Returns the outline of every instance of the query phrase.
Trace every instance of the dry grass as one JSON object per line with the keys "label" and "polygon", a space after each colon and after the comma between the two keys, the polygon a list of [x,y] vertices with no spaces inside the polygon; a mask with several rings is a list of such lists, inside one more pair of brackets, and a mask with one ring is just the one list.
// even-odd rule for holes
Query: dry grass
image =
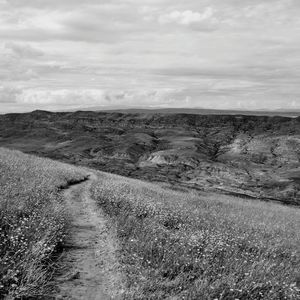
{"label": "dry grass", "polygon": [[84,172],[77,168],[45,159],[38,158],[15,151],[0,149],[0,298],[8,294],[10,298],[43,297],[49,290],[49,282],[53,271],[52,258],[56,251],[57,247],[64,237],[67,220],[59,188],[71,181],[83,179]]}
{"label": "dry grass", "polygon": [[[170,191],[148,183],[99,172],[99,181],[95,183],[92,189],[93,196],[115,223],[121,249],[121,261],[127,276],[127,287],[126,298],[131,299],[270,299],[300,299],[300,235],[300,212],[299,208],[261,202],[248,201],[232,197]],[[84,170],[49,160],[29,156],[18,152],[0,149],[0,296],[8,295],[12,298],[45,297],[49,290],[49,282],[53,271],[51,258],[64,237],[67,220],[59,188],[70,182],[82,179],[86,174]]]}
{"label": "dry grass", "polygon": [[300,298],[300,252],[300,210],[297,208],[268,203],[248,201],[231,197],[215,195],[201,195],[194,193],[183,193],[166,190],[154,185],[113,175],[99,173],[99,183],[93,187],[93,195],[103,209],[115,222],[121,246],[121,258],[128,280],[128,287],[126,298],[131,299],[296,299]]}

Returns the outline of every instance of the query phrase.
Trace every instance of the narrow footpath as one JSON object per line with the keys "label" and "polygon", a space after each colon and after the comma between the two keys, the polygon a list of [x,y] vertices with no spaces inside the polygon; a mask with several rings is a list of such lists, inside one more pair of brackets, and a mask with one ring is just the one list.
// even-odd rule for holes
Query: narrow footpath
{"label": "narrow footpath", "polygon": [[117,243],[113,231],[109,228],[109,224],[101,210],[90,196],[90,187],[97,178],[96,174],[90,174],[89,179],[82,183],[70,186],[64,193],[65,198],[72,222],[66,244],[64,245],[65,251],[63,255],[62,263],[67,269],[66,273],[57,279],[57,286],[59,290],[59,294],[54,298],[58,299],[77,299],[92,300],[121,299],[124,288],[124,283],[116,256]]}

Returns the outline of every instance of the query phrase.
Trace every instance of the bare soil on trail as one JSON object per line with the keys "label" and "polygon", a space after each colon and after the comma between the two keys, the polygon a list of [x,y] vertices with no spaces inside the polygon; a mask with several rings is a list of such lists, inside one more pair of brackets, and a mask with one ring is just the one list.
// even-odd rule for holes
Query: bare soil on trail
{"label": "bare soil on trail", "polygon": [[65,197],[67,205],[72,221],[66,243],[64,246],[65,251],[63,255],[62,264],[66,266],[66,273],[57,279],[57,286],[59,290],[59,294],[54,298],[59,299],[77,299],[92,300],[121,299],[124,289],[124,283],[116,256],[117,244],[113,231],[101,210],[90,196],[90,188],[92,184],[97,178],[96,174],[91,174],[88,180],[79,184],[70,186],[65,192]]}

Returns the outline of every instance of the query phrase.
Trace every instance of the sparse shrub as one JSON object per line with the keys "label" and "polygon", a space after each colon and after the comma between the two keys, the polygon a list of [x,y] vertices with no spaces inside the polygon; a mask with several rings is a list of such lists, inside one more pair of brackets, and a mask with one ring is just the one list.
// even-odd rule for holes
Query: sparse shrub
{"label": "sparse shrub", "polygon": [[267,162],[268,158],[268,156],[266,154],[262,153],[253,153],[251,156],[251,160],[256,163],[261,164],[263,164]]}

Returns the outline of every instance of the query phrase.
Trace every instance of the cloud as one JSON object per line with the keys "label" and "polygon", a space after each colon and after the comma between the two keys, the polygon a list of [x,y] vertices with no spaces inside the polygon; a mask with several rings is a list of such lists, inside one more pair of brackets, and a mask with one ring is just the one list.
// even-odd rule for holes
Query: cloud
{"label": "cloud", "polygon": [[[234,83],[226,82],[222,82],[212,85],[183,89],[146,89],[124,90],[117,91],[97,89],[38,89],[34,88],[26,89],[6,87],[7,88],[0,88],[0,113],[5,111],[10,112],[8,105],[10,104],[14,111],[28,111],[36,109],[55,110],[55,111],[75,109],[83,109],[91,107],[96,107],[104,109],[110,109],[128,107],[150,107],[154,108],[165,107],[188,107],[230,109],[255,109],[259,107],[268,108],[278,109],[282,107],[281,97],[279,97],[271,91],[266,92],[262,89],[256,88],[254,94],[251,91],[252,86],[242,82],[238,90]],[[285,93],[286,100],[284,107],[293,109],[300,108],[300,103],[294,98],[300,96],[299,93]],[[264,95],[264,102],[261,103],[261,95]]]}
{"label": "cloud", "polygon": [[77,6],[75,7],[81,6],[86,4],[90,4],[90,5],[99,3],[99,0],[90,0],[86,1],[78,0],[63,0],[65,1],[57,0],[8,0],[9,4],[14,7],[27,7],[45,9],[45,8],[60,9],[58,8],[70,9],[70,6]]}
{"label": "cloud", "polygon": [[[251,103],[260,107],[276,103],[276,106],[299,102],[300,94],[300,64],[299,11],[300,5],[298,0],[180,0],[176,1],[168,0],[30,0],[0,0],[0,81],[3,86],[22,88],[21,92],[2,90],[3,98],[6,102],[17,99],[13,109],[18,105],[24,108],[42,106],[46,108],[80,107],[98,105],[136,105],[177,106],[181,105],[227,107]],[[0,110],[10,104],[4,104],[2,99]]]}
{"label": "cloud", "polygon": [[0,36],[7,40],[30,41],[38,41],[36,42],[64,40],[65,41],[83,41],[95,43],[104,42],[113,42],[120,41],[128,33],[139,31],[139,26],[137,26],[137,19],[138,15],[135,10],[127,4],[116,1],[112,3],[108,2],[86,1],[66,1],[33,1],[25,2],[29,5],[24,5],[23,1],[14,0],[15,5],[8,4],[1,9],[0,4]]}
{"label": "cloud", "polygon": [[66,108],[74,107],[79,108],[83,108],[89,106],[108,106],[112,107],[129,106],[155,106],[174,102],[174,96],[181,90],[171,89],[147,90],[146,89],[138,90],[127,90],[115,92],[110,90],[92,89],[62,89],[54,90],[46,89],[26,89],[22,91],[7,90],[7,95],[10,91],[12,95],[11,99],[20,105],[34,105],[45,108],[49,107]]}
{"label": "cloud", "polygon": [[35,48],[28,44],[12,42],[9,42],[5,43],[5,48],[11,50],[13,53],[21,58],[33,58],[35,59],[44,54],[42,51],[36,48]]}
{"label": "cloud", "polygon": [[206,7],[202,13],[189,10],[181,11],[173,11],[169,13],[160,15],[158,19],[159,23],[164,24],[175,23],[181,25],[187,26],[198,23],[206,22],[206,21],[210,22],[214,22],[215,20],[214,18],[213,20],[214,11],[212,7]]}
{"label": "cloud", "polygon": [[4,86],[0,87],[0,104],[3,103],[16,103],[17,101],[17,97],[23,92],[19,89],[10,87],[2,87]]}
{"label": "cloud", "polygon": [[33,70],[33,66],[31,60],[33,58],[36,60],[41,53],[41,52],[28,45],[21,46],[21,44],[13,43],[7,43],[0,45],[0,54],[1,58],[0,63],[0,80],[8,82],[24,80],[29,80],[37,77],[37,73]]}

